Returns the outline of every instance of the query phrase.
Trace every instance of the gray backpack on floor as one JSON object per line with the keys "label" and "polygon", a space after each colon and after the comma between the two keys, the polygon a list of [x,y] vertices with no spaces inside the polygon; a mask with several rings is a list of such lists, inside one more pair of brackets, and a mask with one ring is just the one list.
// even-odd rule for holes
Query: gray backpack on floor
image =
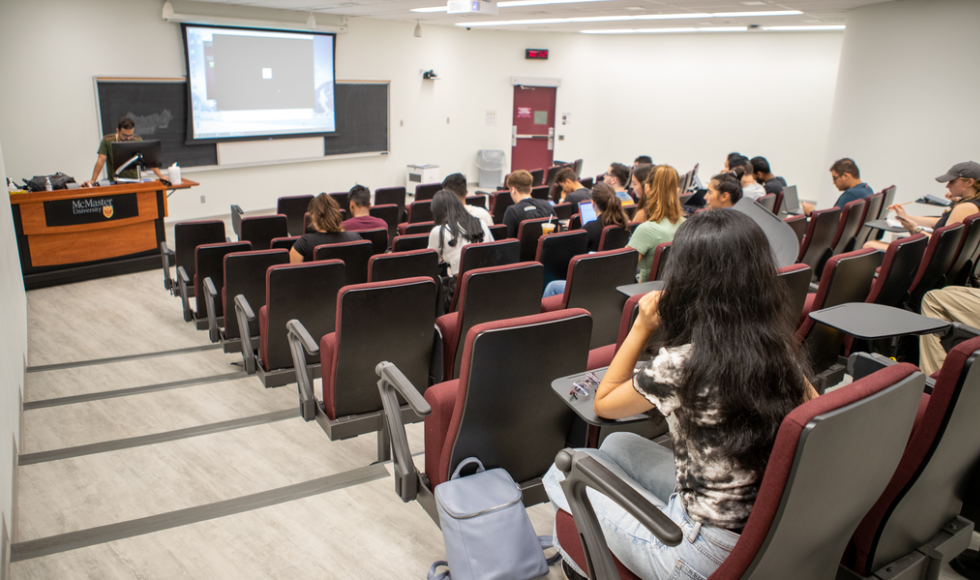
{"label": "gray backpack on floor", "polygon": [[[436,561],[428,572],[428,580],[449,580],[451,571],[451,580],[529,580],[547,575],[549,564],[561,557],[557,554],[547,561],[541,549],[552,546],[551,536],[536,536],[523,504],[521,491],[506,470],[498,468],[486,471],[479,459],[469,457],[460,463],[450,479],[436,487],[435,496],[450,572],[435,573],[438,567],[447,565],[446,561]],[[472,463],[478,466],[476,474],[460,478],[461,469]]]}

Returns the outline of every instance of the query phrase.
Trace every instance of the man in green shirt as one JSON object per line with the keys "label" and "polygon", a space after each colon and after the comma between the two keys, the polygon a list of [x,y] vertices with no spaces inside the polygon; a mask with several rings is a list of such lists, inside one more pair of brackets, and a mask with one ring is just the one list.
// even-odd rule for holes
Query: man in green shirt
{"label": "man in green shirt", "polygon": [[[135,134],[135,123],[131,118],[125,117],[119,121],[116,132],[105,136],[100,143],[98,150],[98,158],[94,168],[91,180],[82,183],[82,187],[88,187],[97,182],[104,166],[107,166],[108,179],[115,180],[115,161],[112,156],[112,149],[111,144],[114,142],[141,141],[140,137]],[[138,176],[136,168],[131,166],[122,172],[119,177],[134,179]],[[158,179],[164,179],[158,168],[152,168]],[[123,163],[127,160],[121,160]]]}

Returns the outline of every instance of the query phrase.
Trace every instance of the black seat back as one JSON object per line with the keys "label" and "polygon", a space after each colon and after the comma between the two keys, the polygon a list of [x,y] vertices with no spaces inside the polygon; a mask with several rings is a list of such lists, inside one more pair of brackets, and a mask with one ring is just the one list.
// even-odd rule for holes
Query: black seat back
{"label": "black seat back", "polygon": [[474,206],[479,207],[484,209],[488,209],[488,195],[468,195],[465,199],[465,204]]}
{"label": "black seat back", "polygon": [[426,249],[412,251],[392,253],[371,256],[369,262],[369,282],[381,282],[421,276],[428,277],[435,279],[438,275],[438,268],[439,258],[436,250]]}
{"label": "black seat back", "polygon": [[843,209],[832,249],[832,255],[836,255],[856,249],[861,249],[855,246],[855,239],[863,223],[864,214],[867,207],[867,202],[862,199],[847,203]]}
{"label": "black seat back", "polygon": [[495,224],[503,224],[503,218],[507,208],[513,205],[513,200],[509,191],[499,191],[494,194],[494,199],[492,215]]}
{"label": "black seat back", "polygon": [[[298,319],[318,343],[322,336],[334,331],[336,311],[336,301],[339,290],[345,285],[345,267],[341,260],[327,260],[283,265],[270,267],[266,275],[266,291],[265,324],[261,320],[263,316],[259,313],[260,325],[264,331],[261,336],[262,366],[267,371],[292,368],[293,363],[287,337],[286,326],[289,320]],[[307,362],[315,364],[319,362],[316,357],[307,356]]]}
{"label": "black seat back", "polygon": [[414,201],[408,208],[408,223],[414,223],[429,222],[433,221],[433,217],[431,207],[431,200]]}
{"label": "black seat back", "polygon": [[549,187],[546,185],[540,186],[532,187],[531,193],[531,197],[537,199],[544,200],[548,200]]}
{"label": "black seat back", "polygon": [[[521,253],[520,257],[521,261],[534,261],[536,256],[538,241],[542,234],[541,224],[549,221],[549,218],[532,218],[520,222],[518,227],[517,238],[520,242],[521,246]],[[552,217],[551,222],[555,221]]]}
{"label": "black seat back", "polygon": [[812,275],[809,267],[804,264],[795,264],[779,269],[778,275],[787,285],[790,292],[793,316],[793,322],[795,326],[803,311],[807,296]]}
{"label": "black seat back", "polygon": [[383,254],[386,250],[388,246],[388,230],[384,228],[379,228],[375,229],[359,230],[357,232],[363,239],[371,242],[373,246],[373,254]]}
{"label": "black seat back", "polygon": [[805,215],[796,215],[794,216],[788,216],[782,220],[789,225],[796,235],[801,246],[805,236],[808,225]]}
{"label": "black seat back", "polygon": [[573,257],[588,253],[588,233],[583,230],[570,231],[552,234],[539,238],[536,256],[536,260],[544,266],[544,287],[554,280],[565,280],[567,275],[569,263]]}
{"label": "black seat back", "polygon": [[895,240],[890,244],[868,298],[867,302],[900,308],[909,300],[909,290],[921,263],[929,240],[924,234],[917,234],[912,236]]}
{"label": "black seat back", "polygon": [[563,301],[565,308],[583,308],[592,314],[593,322],[590,349],[616,343],[622,311],[627,297],[615,289],[619,286],[636,283],[635,275],[638,258],[637,252],[631,248],[624,249],[577,256],[573,258],[569,266],[570,274]]}
{"label": "black seat back", "polygon": [[397,222],[401,222],[405,213],[406,201],[406,189],[403,187],[389,187],[385,188],[379,188],[375,190],[374,205],[384,205],[393,204],[398,206],[399,210]]}
{"label": "black seat back", "polygon": [[[269,267],[289,263],[289,251],[282,249],[273,249],[269,250],[238,252],[224,256],[224,291],[219,294],[223,303],[227,303],[228,297],[243,295],[250,305],[262,305],[266,303],[266,273]],[[233,316],[231,309],[225,319],[225,339],[240,339],[241,335],[237,316]],[[259,336],[259,323],[257,318],[249,324],[249,334],[253,337]]]}
{"label": "black seat back", "polygon": [[428,384],[430,362],[432,357],[435,313],[433,308],[419,308],[423,304],[434,304],[438,287],[432,278],[416,278],[343,287],[338,300],[336,324],[337,344],[334,352],[333,381],[325,380],[324,399],[331,398],[335,417],[363,414],[382,410],[375,369],[379,362],[387,361],[394,364],[422,394]]}
{"label": "black seat back", "polygon": [[537,186],[541,186],[543,182],[545,169],[539,169],[530,171],[532,178],[532,187]]}
{"label": "black seat back", "polygon": [[288,236],[288,224],[286,215],[272,215],[266,216],[245,217],[241,219],[241,229],[240,240],[251,242],[253,249],[258,250],[270,249],[272,239]]}
{"label": "black seat back", "polygon": [[[428,184],[420,184],[416,186],[415,191],[414,202],[424,201],[433,199],[435,193],[443,189],[441,183],[432,183]],[[425,219],[420,221],[426,221]]]}
{"label": "black seat back", "polygon": [[626,247],[630,238],[630,231],[626,228],[613,225],[603,227],[598,250],[599,251],[604,251],[620,249]]}
{"label": "black seat back", "polygon": [[664,242],[659,244],[655,249],[653,258],[649,274],[649,280],[661,280],[665,277],[666,267],[669,259],[672,246],[672,242]]}
{"label": "black seat back", "polygon": [[[457,280],[462,280],[463,275],[467,272],[476,269],[515,264],[520,261],[520,243],[513,239],[506,239],[466,245],[462,248],[460,256],[460,267],[457,273]],[[461,285],[457,284],[450,308],[450,312],[456,311],[458,307],[458,301]]]}
{"label": "black seat back", "polygon": [[368,240],[319,245],[314,248],[314,260],[340,260],[345,263],[346,281],[345,285],[362,284],[367,282],[368,272],[368,262],[373,254],[373,243]]}
{"label": "black seat back", "polygon": [[965,285],[974,269],[977,256],[980,251],[980,213],[966,217],[963,221],[965,232],[962,239],[955,259],[946,277],[946,285]]}
{"label": "black seat back", "polygon": [[408,236],[420,234],[424,234],[427,236],[435,226],[434,221],[426,221],[424,222],[412,223],[406,224],[405,233],[404,235]]}
{"label": "black seat back", "polygon": [[564,220],[570,219],[573,214],[578,212],[578,207],[571,203],[560,203],[553,206],[557,219]]}
{"label": "black seat back", "polygon": [[756,200],[757,202],[770,212],[775,213],[775,208],[777,197],[775,194],[767,194]]}
{"label": "black seat back", "polygon": [[426,249],[428,245],[428,234],[413,234],[411,235],[405,235],[397,236],[393,239],[392,248],[392,253]]}
{"label": "black seat back", "polygon": [[585,371],[591,323],[589,312],[575,309],[490,323],[474,329],[472,336],[460,341],[465,344],[464,378],[459,382],[459,395],[463,406],[457,430],[446,438],[451,451],[448,468],[450,474],[461,461],[469,457],[478,457],[487,469],[502,467],[519,483],[542,477],[553,463],[555,454],[565,446],[573,416],[570,409],[550,388],[556,378]]}
{"label": "black seat back", "polygon": [[199,245],[208,244],[218,244],[226,242],[225,229],[225,222],[218,220],[212,221],[175,223],[174,231],[175,265],[178,269],[182,266],[192,283],[195,275],[195,250]]}
{"label": "black seat back", "polygon": [[882,208],[882,205],[885,197],[884,192],[880,192],[867,198],[862,225],[855,239],[854,250],[863,247],[864,243],[870,239],[875,230],[864,225],[871,221],[877,220]]}
{"label": "black seat back", "polygon": [[524,262],[516,264],[476,269],[468,272],[456,283],[460,286],[459,303],[458,339],[452,378],[457,378],[459,374],[466,333],[474,326],[486,322],[531,315],[541,311],[541,292],[544,268],[538,262]]}
{"label": "black seat back", "polygon": [[350,211],[349,204],[349,192],[345,191],[341,192],[334,192],[327,194],[335,200],[343,215],[345,220],[349,218]]}
{"label": "black seat back", "polygon": [[831,246],[838,228],[841,212],[839,208],[824,209],[812,212],[806,235],[801,245],[798,262],[807,264],[813,270],[815,277],[821,277],[821,272],[818,268],[825,264],[831,251]]}
{"label": "black seat back", "polygon": [[230,243],[209,244],[198,246],[195,253],[196,257],[195,278],[194,278],[196,301],[196,309],[195,314],[196,318],[207,318],[207,313],[203,279],[210,278],[217,292],[215,299],[215,317],[223,317],[223,305],[221,299],[221,292],[224,286],[224,268],[223,264],[224,258],[227,254],[250,251],[252,248],[250,242],[234,242]]}
{"label": "black seat back", "polygon": [[945,286],[946,276],[953,263],[961,241],[965,232],[965,226],[961,223],[956,223],[935,230],[931,236],[922,261],[910,289],[910,300],[909,305],[915,313],[919,311],[922,299],[928,291]]}
{"label": "black seat back", "polygon": [[270,249],[283,249],[290,250],[293,246],[297,240],[299,240],[301,236],[291,236],[287,237],[274,238],[270,243]]}
{"label": "black seat back", "polygon": [[290,236],[300,236],[305,233],[304,214],[308,211],[309,205],[313,198],[310,194],[300,196],[288,196],[278,198],[276,213],[287,216],[287,227]]}
{"label": "black seat back", "polygon": [[392,241],[397,234],[397,226],[399,222],[400,208],[394,204],[386,204],[372,206],[369,211],[369,215],[385,221],[388,231],[388,239]]}
{"label": "black seat back", "polygon": [[590,177],[582,179],[580,179],[580,183],[584,186],[583,187],[591,190],[595,182],[594,183],[594,178]]}
{"label": "black seat back", "polygon": [[230,205],[230,215],[233,231],[241,242],[241,223],[244,213],[242,209],[239,205]]}
{"label": "black seat back", "polygon": [[506,226],[502,224],[495,224],[488,227],[495,241],[500,241],[508,239],[508,231]]}

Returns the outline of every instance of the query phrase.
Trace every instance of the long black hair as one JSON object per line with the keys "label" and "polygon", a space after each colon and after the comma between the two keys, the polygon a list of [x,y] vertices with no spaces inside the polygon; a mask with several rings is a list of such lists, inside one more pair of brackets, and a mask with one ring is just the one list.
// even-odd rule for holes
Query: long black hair
{"label": "long black hair", "polygon": [[481,243],[484,239],[484,234],[481,222],[467,211],[457,195],[451,191],[444,189],[434,195],[431,206],[434,222],[437,227],[442,226],[439,231],[440,241],[440,247],[444,247],[444,238],[446,230],[450,232],[449,246],[455,247],[460,236],[470,243]]}
{"label": "long black hair", "polygon": [[690,417],[715,406],[722,412],[711,440],[725,456],[739,459],[741,465],[763,471],[783,417],[805,400],[808,365],[794,334],[795,317],[791,309],[788,286],[778,278],[773,254],[763,231],[752,219],[737,211],[701,212],[687,219],[676,231],[665,273],[665,286],[658,308],[661,321],[660,346],[673,347],[692,344],[691,357],[686,361],[678,391],[681,406],[690,412],[679,416],[684,432],[691,433]]}

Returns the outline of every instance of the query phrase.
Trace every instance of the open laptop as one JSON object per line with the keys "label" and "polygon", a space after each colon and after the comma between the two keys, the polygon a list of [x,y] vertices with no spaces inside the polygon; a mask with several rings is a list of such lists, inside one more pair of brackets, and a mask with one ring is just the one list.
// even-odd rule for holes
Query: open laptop
{"label": "open laptop", "polygon": [[579,212],[582,226],[597,219],[597,215],[593,203],[590,201],[583,201],[579,203]]}
{"label": "open laptop", "polygon": [[797,190],[797,186],[787,186],[783,188],[783,198],[779,213],[780,216],[793,215],[800,215],[804,213],[800,203]]}

